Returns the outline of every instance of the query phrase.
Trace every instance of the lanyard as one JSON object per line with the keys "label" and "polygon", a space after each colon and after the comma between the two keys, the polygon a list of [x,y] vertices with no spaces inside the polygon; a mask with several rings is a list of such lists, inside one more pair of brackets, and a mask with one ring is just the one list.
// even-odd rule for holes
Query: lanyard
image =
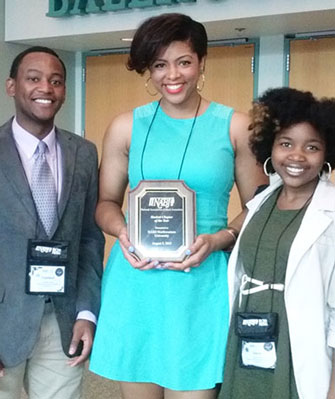
{"label": "lanyard", "polygon": [[[188,137],[184,150],[177,178],[177,180],[179,180],[183,166],[187,150],[188,150],[190,140],[193,133],[194,128],[198,113],[201,103],[202,98],[200,97],[193,119],[190,131],[188,135]],[[141,156],[141,172],[142,180],[145,180],[144,174],[143,163],[144,155],[147,145],[149,134],[151,132],[152,126],[157,114],[159,107],[160,107],[161,99],[160,99],[155,110],[154,114],[147,131]]]}
{"label": "lanyard", "polygon": [[[310,201],[314,193],[308,198],[304,204],[289,222],[281,232],[279,236],[275,247],[274,262],[273,269],[272,284],[275,284],[276,274],[276,268],[278,253],[279,244],[284,234],[302,212],[306,210],[306,208]],[[272,206],[263,226],[260,233],[257,241],[255,254],[254,256],[252,268],[251,279],[253,279],[256,265],[256,261],[258,254],[263,235],[266,227],[272,215],[277,203],[277,201],[281,191],[279,191],[277,197]],[[272,288],[271,303],[271,312],[273,311],[274,291]],[[247,295],[245,306],[245,312],[248,308],[249,296],[251,295]]]}

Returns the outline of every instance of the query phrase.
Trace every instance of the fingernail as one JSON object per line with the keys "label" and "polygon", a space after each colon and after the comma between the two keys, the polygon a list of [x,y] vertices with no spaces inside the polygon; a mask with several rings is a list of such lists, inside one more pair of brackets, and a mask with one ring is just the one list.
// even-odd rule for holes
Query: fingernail
{"label": "fingernail", "polygon": [[170,264],[169,263],[165,263],[162,265],[165,269],[166,268],[170,267]]}
{"label": "fingernail", "polygon": [[146,261],[148,262],[146,263],[149,263],[153,260],[150,258],[149,257]]}
{"label": "fingernail", "polygon": [[191,270],[191,268],[189,267],[185,269],[184,270],[185,273],[189,273]]}
{"label": "fingernail", "polygon": [[154,266],[157,267],[159,265],[159,261],[156,260],[154,263]]}
{"label": "fingernail", "polygon": [[190,253],[192,253],[190,249],[187,249],[185,252],[185,254],[188,256],[192,254]]}
{"label": "fingernail", "polygon": [[133,246],[129,246],[128,248],[128,252],[133,253],[135,250]]}

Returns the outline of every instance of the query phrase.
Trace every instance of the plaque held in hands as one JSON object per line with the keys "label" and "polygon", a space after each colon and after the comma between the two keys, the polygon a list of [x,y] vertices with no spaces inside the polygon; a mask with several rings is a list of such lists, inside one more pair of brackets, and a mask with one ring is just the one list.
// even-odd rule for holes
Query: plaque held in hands
{"label": "plaque held in hands", "polygon": [[182,180],[142,180],[128,195],[128,235],[131,242],[135,249],[134,255],[140,260],[150,258],[154,260],[180,262],[184,260],[186,256],[185,252],[194,241],[196,231],[195,218],[195,192],[188,187]]}

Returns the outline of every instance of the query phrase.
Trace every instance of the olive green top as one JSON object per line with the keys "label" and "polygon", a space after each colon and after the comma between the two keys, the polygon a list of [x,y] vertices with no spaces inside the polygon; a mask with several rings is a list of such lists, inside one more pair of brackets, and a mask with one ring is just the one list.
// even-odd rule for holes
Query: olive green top
{"label": "olive green top", "polygon": [[[279,316],[278,340],[276,345],[277,355],[277,362],[275,370],[243,368],[240,365],[240,346],[239,339],[235,333],[235,318],[233,313],[229,335],[223,384],[219,397],[221,399],[298,399],[292,363],[287,317],[284,300],[284,292],[273,290],[267,290],[243,296],[241,307],[238,308],[238,296],[235,304],[234,311],[260,312],[277,312]],[[247,225],[241,238],[240,247],[240,255],[247,275],[261,281],[279,283],[284,283],[289,250],[301,223],[306,208],[299,210],[279,210],[275,204],[280,190],[277,190],[264,204]],[[253,288],[252,284],[244,288]]]}

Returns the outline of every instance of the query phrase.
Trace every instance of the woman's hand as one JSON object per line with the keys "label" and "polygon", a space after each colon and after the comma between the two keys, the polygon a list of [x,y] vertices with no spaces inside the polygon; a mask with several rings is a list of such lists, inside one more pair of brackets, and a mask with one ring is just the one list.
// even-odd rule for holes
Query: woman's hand
{"label": "woman's hand", "polygon": [[134,247],[129,240],[126,227],[123,227],[120,231],[118,237],[121,249],[125,257],[132,267],[139,270],[147,270],[156,268],[158,266],[159,262],[155,260],[149,259],[139,260],[136,255],[134,251],[135,251]]}
{"label": "woman's hand", "polygon": [[216,249],[217,245],[217,233],[215,234],[203,234],[198,236],[187,252],[188,256],[183,262],[167,262],[162,264],[162,268],[165,268],[171,270],[190,272],[191,268],[199,267],[202,262]]}
{"label": "woman's hand", "polygon": [[167,262],[162,264],[162,268],[165,268],[171,270],[177,270],[187,272],[191,271],[192,268],[199,267],[200,265],[212,252],[220,250],[226,250],[230,249],[235,244],[238,230],[232,227],[228,227],[227,229],[221,230],[215,233],[211,234],[202,234],[196,237],[195,241],[187,251],[187,258],[182,262]]}
{"label": "woman's hand", "polygon": [[4,377],[5,375],[5,369],[3,364],[0,360],[0,377]]}
{"label": "woman's hand", "polygon": [[335,390],[333,385],[331,385],[328,392],[327,399],[335,399]]}
{"label": "woman's hand", "polygon": [[332,368],[330,384],[328,393],[327,398],[328,399],[335,399],[335,352],[333,348],[332,359]]}

